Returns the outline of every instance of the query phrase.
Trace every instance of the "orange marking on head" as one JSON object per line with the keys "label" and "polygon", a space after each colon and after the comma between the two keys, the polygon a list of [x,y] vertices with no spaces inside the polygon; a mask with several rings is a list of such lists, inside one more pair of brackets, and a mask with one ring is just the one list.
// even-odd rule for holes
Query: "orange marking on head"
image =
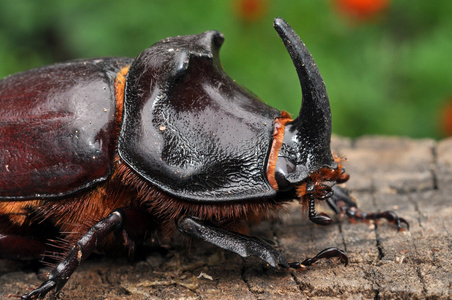
{"label": "orange marking on head", "polygon": [[120,123],[122,116],[123,108],[124,94],[126,79],[127,74],[129,70],[130,66],[125,66],[127,67],[124,67],[118,72],[114,83],[115,87],[116,109],[116,115],[118,122],[119,123]]}
{"label": "orange marking on head", "polygon": [[272,146],[270,151],[268,164],[267,169],[267,176],[268,180],[273,189],[278,190],[279,188],[275,178],[275,174],[276,164],[278,157],[283,141],[285,129],[285,125],[289,122],[293,121],[289,113],[283,111],[281,117],[275,118],[274,123],[274,128]]}

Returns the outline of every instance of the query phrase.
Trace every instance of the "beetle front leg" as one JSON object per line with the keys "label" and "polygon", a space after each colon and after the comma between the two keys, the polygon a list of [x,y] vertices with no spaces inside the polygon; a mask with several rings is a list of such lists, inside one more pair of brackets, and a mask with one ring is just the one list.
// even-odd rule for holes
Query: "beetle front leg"
{"label": "beetle front leg", "polygon": [[197,219],[185,216],[177,224],[178,229],[183,233],[191,237],[197,238],[215,245],[219,247],[236,253],[243,257],[255,256],[263,260],[273,267],[279,266],[285,268],[303,269],[318,260],[324,258],[339,257],[347,265],[348,259],[344,251],[334,248],[329,248],[322,251],[313,258],[309,258],[301,263],[297,262],[288,263],[284,257],[277,250],[264,240],[257,237],[243,235],[238,233],[225,230]]}
{"label": "beetle front leg", "polygon": [[351,219],[368,220],[386,219],[388,221],[397,224],[397,230],[399,231],[403,228],[402,224],[406,225],[407,230],[409,230],[409,224],[404,218],[398,217],[396,213],[392,211],[374,212],[368,213],[360,211],[357,207],[356,203],[351,198],[348,190],[344,188],[338,186],[334,186],[333,189],[334,193],[332,197],[328,198],[327,201],[328,205],[337,213],[335,214],[345,215]]}
{"label": "beetle front leg", "polygon": [[20,297],[23,299],[30,299],[43,298],[48,293],[53,290],[55,295],[57,295],[73,273],[85,258],[86,258],[91,254],[101,240],[111,233],[122,229],[124,220],[124,216],[122,210],[114,210],[111,214],[90,228],[88,232],[79,240],[63,260],[50,272],[47,280],[41,284],[41,286],[29,293]]}

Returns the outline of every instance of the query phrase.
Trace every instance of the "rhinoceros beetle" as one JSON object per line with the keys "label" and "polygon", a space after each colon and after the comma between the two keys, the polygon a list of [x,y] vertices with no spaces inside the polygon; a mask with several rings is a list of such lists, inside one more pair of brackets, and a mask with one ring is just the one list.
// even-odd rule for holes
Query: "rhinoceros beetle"
{"label": "rhinoceros beetle", "polygon": [[22,299],[40,298],[51,292],[58,294],[71,275],[85,258],[97,247],[113,247],[117,239],[132,250],[137,242],[156,232],[165,237],[178,231],[192,238],[198,238],[245,257],[256,256],[273,267],[302,269],[323,258],[339,257],[346,265],[349,259],[343,250],[329,248],[302,262],[287,262],[277,250],[264,240],[246,235],[245,221],[267,218],[287,203],[296,199],[307,208],[309,219],[318,225],[328,225],[333,220],[325,213],[316,213],[315,201],[326,201],[336,213],[359,219],[383,218],[396,223],[399,229],[407,222],[390,211],[366,214],[358,210],[346,190],[334,184],[347,181],[349,177],[343,168],[342,159],[333,155],[330,148],[331,130],[331,112],[325,85],[313,58],[299,37],[283,19],[277,18],[273,24],[295,64],[302,90],[302,106],[296,119],[263,103],[247,90],[239,86],[224,72],[219,59],[219,51],[224,39],[220,32],[208,31],[201,34],[168,38],[143,51],[136,59],[122,58],[105,58],[73,61],[38,68],[4,78],[0,83],[0,257],[19,259],[39,258],[53,248],[48,241],[62,240],[70,246],[42,285],[26,295]]}

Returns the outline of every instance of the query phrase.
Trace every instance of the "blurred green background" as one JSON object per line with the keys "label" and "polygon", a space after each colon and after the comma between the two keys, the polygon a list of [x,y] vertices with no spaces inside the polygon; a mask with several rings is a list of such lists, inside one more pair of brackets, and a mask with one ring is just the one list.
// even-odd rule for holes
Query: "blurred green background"
{"label": "blurred green background", "polygon": [[452,0],[446,0],[249,0],[220,1],[180,0],[133,1],[0,1],[0,77],[43,65],[72,59],[107,56],[123,56],[134,57],[158,40],[169,36],[191,34],[213,29],[223,32],[226,39],[221,51],[222,64],[229,75],[261,97],[265,102],[296,115],[299,109],[301,95],[297,77],[289,57],[272,26],[273,17],[280,16],[287,20],[306,43],[318,65],[327,86],[332,107],[334,133],[352,137],[367,134],[384,134],[439,138],[452,133]]}

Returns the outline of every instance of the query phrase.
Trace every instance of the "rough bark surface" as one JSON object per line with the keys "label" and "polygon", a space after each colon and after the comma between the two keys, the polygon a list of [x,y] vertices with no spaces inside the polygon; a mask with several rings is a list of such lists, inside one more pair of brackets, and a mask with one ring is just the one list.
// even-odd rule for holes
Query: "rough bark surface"
{"label": "rough bark surface", "polygon": [[[340,138],[333,138],[333,147],[337,153],[345,155],[349,161],[346,168],[351,177],[347,187],[352,190],[361,210],[368,211],[393,210],[410,222],[410,231],[397,232],[394,225],[386,222],[353,224],[346,220],[337,222],[327,227],[318,227],[302,216],[300,206],[294,203],[281,218],[281,222],[263,223],[253,229],[252,234],[273,240],[289,261],[301,261],[327,247],[335,246],[346,250],[351,260],[347,268],[335,260],[325,260],[306,271],[272,269],[257,259],[243,259],[236,255],[201,242],[193,242],[190,250],[182,244],[175,243],[167,252],[155,251],[149,252],[144,260],[132,262],[124,258],[117,259],[101,256],[89,259],[76,271],[63,290],[62,299],[235,299],[334,299],[338,298],[357,299],[452,299],[452,138],[438,142],[431,140],[416,140],[394,137],[363,137],[355,140]],[[30,264],[0,259],[0,299],[9,295],[21,295],[40,283],[47,269],[43,268],[36,270]]]}

